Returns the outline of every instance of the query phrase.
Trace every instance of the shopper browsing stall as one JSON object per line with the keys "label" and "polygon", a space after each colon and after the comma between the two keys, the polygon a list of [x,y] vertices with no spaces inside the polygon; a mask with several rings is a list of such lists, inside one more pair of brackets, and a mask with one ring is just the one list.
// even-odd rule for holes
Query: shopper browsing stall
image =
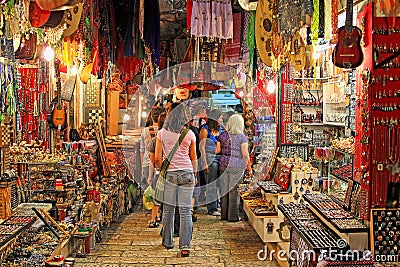
{"label": "shopper browsing stall", "polygon": [[[158,203],[155,199],[154,203],[155,202],[151,212],[151,219],[149,224],[149,228],[155,228],[159,226],[159,221],[160,223],[161,218],[159,215],[159,211],[160,203]],[[149,153],[151,164],[149,165],[153,167],[154,169],[155,160],[155,151],[156,137],[153,137],[152,140],[151,144],[149,148]],[[154,191],[156,189],[156,185],[159,174],[157,170],[155,168],[154,170],[156,175],[149,175],[148,180],[148,185],[152,187]],[[159,115],[158,120],[158,125],[161,130],[163,126],[166,119],[166,113],[164,112]]]}
{"label": "shopper browsing stall", "polygon": [[150,113],[151,121],[151,126],[146,127],[142,130],[140,142],[140,153],[142,165],[142,175],[140,181],[137,181],[143,191],[147,188],[147,181],[149,177],[153,176],[154,172],[153,167],[150,163],[149,150],[151,143],[152,138],[155,136],[159,129],[158,124],[158,118],[160,114],[164,111],[164,108],[156,106],[152,109]]}
{"label": "shopper browsing stall", "polygon": [[216,153],[221,153],[219,164],[221,195],[221,219],[234,222],[239,220],[239,198],[237,190],[237,186],[240,182],[246,168],[251,176],[252,172],[250,161],[250,158],[248,150],[248,139],[244,133],[244,121],[242,116],[238,114],[234,114],[229,118],[226,130],[219,136],[216,149]]}
{"label": "shopper browsing stall", "polygon": [[[173,248],[174,216],[175,205],[179,207],[180,217],[179,247],[181,251],[181,256],[185,257],[189,256],[189,252],[193,228],[191,213],[191,205],[194,185],[197,181],[195,176],[197,172],[196,141],[194,133],[186,128],[186,124],[189,120],[189,114],[184,105],[179,105],[174,108],[169,110],[168,115],[163,128],[158,132],[156,141],[155,160],[156,167],[161,170],[163,161],[163,153],[167,158],[171,158],[169,168],[168,166],[165,182],[163,204],[163,221],[162,242],[163,246],[169,249]],[[178,147],[172,156],[169,156],[175,145]],[[179,142],[180,137],[182,141]]]}
{"label": "shopper browsing stall", "polygon": [[208,214],[210,215],[219,216],[220,214],[218,211],[218,185],[217,187],[218,169],[219,156],[215,153],[217,141],[220,134],[220,126],[222,122],[222,114],[219,110],[213,109],[215,110],[211,110],[206,124],[201,128],[200,133],[200,149],[202,156],[202,164],[205,175],[206,185],[206,199]]}

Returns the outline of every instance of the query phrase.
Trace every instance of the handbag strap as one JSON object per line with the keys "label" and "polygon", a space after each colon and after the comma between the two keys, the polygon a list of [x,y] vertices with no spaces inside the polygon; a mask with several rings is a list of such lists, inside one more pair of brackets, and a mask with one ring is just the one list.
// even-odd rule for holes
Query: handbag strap
{"label": "handbag strap", "polygon": [[[182,133],[180,135],[178,140],[168,155],[166,159],[169,161],[167,162],[171,162],[173,156],[178,148],[182,142],[187,133],[188,133],[189,129],[187,126]],[[168,166],[165,167],[168,168]],[[164,164],[163,166],[165,166]]]}

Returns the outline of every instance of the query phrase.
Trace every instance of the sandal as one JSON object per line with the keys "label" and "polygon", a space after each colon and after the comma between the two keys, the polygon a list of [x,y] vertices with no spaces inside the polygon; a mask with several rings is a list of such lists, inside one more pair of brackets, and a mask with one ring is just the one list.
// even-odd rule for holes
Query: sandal
{"label": "sandal", "polygon": [[153,221],[149,223],[149,228],[157,228],[159,225],[159,223],[155,221]]}
{"label": "sandal", "polygon": [[189,257],[190,251],[188,250],[181,250],[181,257]]}

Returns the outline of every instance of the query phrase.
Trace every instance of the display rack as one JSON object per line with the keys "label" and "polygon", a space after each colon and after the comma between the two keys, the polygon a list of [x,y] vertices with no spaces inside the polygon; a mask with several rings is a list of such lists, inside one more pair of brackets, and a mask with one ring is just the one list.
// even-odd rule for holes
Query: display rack
{"label": "display rack", "polygon": [[258,116],[256,125],[255,123],[256,135],[254,136],[255,150],[256,162],[255,175],[259,177],[260,179],[264,179],[272,163],[275,149],[276,147],[276,125],[273,117],[269,116]]}
{"label": "display rack", "polygon": [[52,207],[47,204],[29,203],[24,203],[19,205],[13,212],[11,216],[0,224],[0,263],[2,263],[13,251],[15,247],[17,238],[21,234],[37,220],[36,214],[32,211],[32,207],[39,207],[48,210]]}
{"label": "display rack", "polygon": [[[372,226],[370,229],[371,248],[372,252],[375,256],[379,255],[385,256],[387,262],[399,262],[400,258],[400,251],[398,241],[399,236],[400,216],[400,209],[392,209],[379,208],[375,209],[371,209],[371,217],[370,221]],[[377,259],[380,257],[376,257]],[[384,259],[383,257],[380,259]]]}
{"label": "display rack", "polygon": [[344,240],[345,240],[352,250],[363,250],[368,249],[368,228],[364,225],[362,221],[349,212],[343,209],[342,205],[328,195],[324,194],[319,194],[315,195],[311,194],[302,195],[307,202],[310,203],[309,210],[328,227]]}
{"label": "display rack", "polygon": [[353,182],[353,170],[354,154],[341,150],[334,148],[333,147],[331,151],[334,155],[329,157],[332,159],[329,161],[328,188],[328,194],[335,198],[342,203],[347,203],[347,206],[350,206],[350,199],[346,198],[346,194],[348,190],[352,190]]}
{"label": "display rack", "polygon": [[[308,205],[289,203],[287,204],[279,204],[278,208],[288,220],[291,225],[290,244],[290,250],[295,251],[302,255],[303,251],[308,251],[308,253],[312,250],[319,256],[322,250],[329,249],[343,249],[344,247],[339,248],[338,245],[339,236],[327,227],[308,209]],[[314,259],[310,258],[306,259],[292,259],[291,266],[313,266],[317,257]]]}
{"label": "display rack", "polygon": [[[320,211],[309,205],[289,203],[290,204],[281,204],[277,207],[289,220],[294,227],[306,241],[310,248],[320,250],[323,246],[318,245],[309,238],[313,237],[304,233],[304,227],[313,228],[312,232],[322,230],[325,234],[329,234],[336,239],[333,240],[337,241],[340,239],[345,240],[350,249],[364,251],[362,250],[368,249],[368,229],[366,228],[360,229],[353,232],[351,231],[339,231],[339,229],[322,215]],[[289,213],[288,209],[293,211]],[[307,200],[306,195],[303,196]],[[333,247],[335,247],[335,243]]]}
{"label": "display rack", "polygon": [[279,157],[294,158],[292,157],[296,156],[304,161],[308,161],[308,144],[279,144]]}
{"label": "display rack", "polygon": [[368,228],[362,221],[357,218],[352,214],[344,209],[343,207],[333,200],[327,195],[323,194],[305,194],[303,197],[323,218],[333,224],[338,231],[342,233],[362,232],[366,232]]}

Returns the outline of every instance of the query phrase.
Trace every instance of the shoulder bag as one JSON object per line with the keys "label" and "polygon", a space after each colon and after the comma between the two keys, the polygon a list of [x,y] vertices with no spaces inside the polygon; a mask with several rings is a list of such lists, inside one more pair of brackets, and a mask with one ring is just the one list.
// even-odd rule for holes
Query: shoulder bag
{"label": "shoulder bag", "polygon": [[178,141],[177,142],[172,149],[166,158],[163,160],[161,169],[159,173],[159,177],[156,184],[155,193],[155,199],[160,202],[163,202],[164,198],[164,190],[166,178],[167,171],[173,156],[185,137],[189,130],[189,129],[190,128],[186,127],[179,137]]}

